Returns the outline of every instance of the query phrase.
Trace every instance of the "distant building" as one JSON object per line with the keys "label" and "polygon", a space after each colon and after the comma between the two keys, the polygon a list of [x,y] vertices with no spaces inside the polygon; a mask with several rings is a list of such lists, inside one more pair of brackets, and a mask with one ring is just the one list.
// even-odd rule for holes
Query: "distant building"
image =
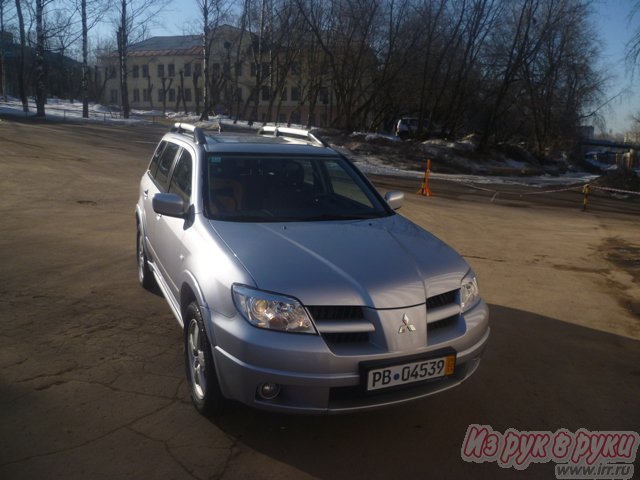
{"label": "distant building", "polygon": [[[304,60],[284,64],[263,45],[262,59],[256,57],[258,39],[235,27],[224,25],[214,30],[209,60],[210,90],[213,108],[212,114],[222,114],[248,120],[325,126],[333,116],[332,98],[326,73],[304,66]],[[185,111],[200,113],[203,107],[203,54],[202,35],[186,35],[182,36],[154,37],[129,46],[127,58],[127,79],[130,108],[174,111]],[[120,80],[117,51],[101,58],[102,69],[107,75],[102,101],[110,105],[121,105]]]}
{"label": "distant building", "polygon": [[[63,98],[79,98],[81,94],[81,87],[80,83],[82,64],[59,52],[45,51],[45,73],[47,77],[47,95]],[[0,32],[0,51],[4,56],[4,73],[2,67],[0,63],[0,79],[4,79],[4,87],[6,91],[2,91],[3,85],[0,81],[0,94],[19,98],[19,73],[20,45],[14,42],[13,35],[9,32]],[[35,92],[35,50],[29,46],[25,46],[25,88],[27,96],[33,96]]]}

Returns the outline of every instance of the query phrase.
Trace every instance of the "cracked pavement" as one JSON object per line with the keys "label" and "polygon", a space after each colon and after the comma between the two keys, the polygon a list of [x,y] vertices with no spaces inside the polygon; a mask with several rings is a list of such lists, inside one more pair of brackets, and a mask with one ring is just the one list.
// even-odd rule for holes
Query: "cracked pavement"
{"label": "cracked pavement", "polygon": [[[511,478],[514,473],[492,464],[467,464],[460,459],[460,447],[469,423],[491,424],[494,429],[553,430],[559,429],[627,430],[640,429],[640,317],[626,308],[621,296],[639,301],[637,283],[596,251],[611,238],[637,249],[637,216],[605,212],[579,216],[564,205],[539,207],[494,204],[453,190],[430,199],[409,195],[402,213],[433,231],[466,255],[478,273],[492,313],[492,337],[479,371],[466,383],[451,391],[396,408],[336,417],[282,416],[232,405],[220,419],[203,419],[190,404],[184,378],[181,331],[164,300],[139,288],[136,276],[134,207],[140,177],[165,126],[89,125],[0,121],[0,187],[2,191],[0,239],[0,479],[168,478],[172,479],[428,477]],[[523,478],[553,478],[553,465],[541,463],[517,474]],[[540,225],[527,233],[527,225]],[[482,228],[490,220],[493,229]]]}

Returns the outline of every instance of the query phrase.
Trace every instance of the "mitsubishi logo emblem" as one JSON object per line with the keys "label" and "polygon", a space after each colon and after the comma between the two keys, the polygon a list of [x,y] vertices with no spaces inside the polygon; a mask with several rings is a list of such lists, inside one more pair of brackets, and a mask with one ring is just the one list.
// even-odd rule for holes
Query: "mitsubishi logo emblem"
{"label": "mitsubishi logo emblem", "polygon": [[405,333],[407,331],[411,332],[415,332],[416,331],[416,327],[412,324],[409,318],[406,314],[404,314],[402,319],[403,325],[401,325],[398,331],[399,334]]}

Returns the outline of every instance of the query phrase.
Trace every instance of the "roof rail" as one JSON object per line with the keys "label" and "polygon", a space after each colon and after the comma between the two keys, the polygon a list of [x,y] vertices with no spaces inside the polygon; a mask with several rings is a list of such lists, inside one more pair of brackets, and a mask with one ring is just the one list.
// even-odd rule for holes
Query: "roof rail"
{"label": "roof rail", "polygon": [[191,124],[187,123],[175,123],[171,131],[171,132],[180,134],[184,134],[189,131],[193,136],[196,143],[201,145],[206,143],[205,135],[201,128]]}
{"label": "roof rail", "polygon": [[309,141],[317,145],[327,147],[328,145],[322,140],[308,130],[302,129],[273,126],[264,126],[258,131],[258,135],[267,136],[271,135],[275,137],[280,137],[291,138]]}

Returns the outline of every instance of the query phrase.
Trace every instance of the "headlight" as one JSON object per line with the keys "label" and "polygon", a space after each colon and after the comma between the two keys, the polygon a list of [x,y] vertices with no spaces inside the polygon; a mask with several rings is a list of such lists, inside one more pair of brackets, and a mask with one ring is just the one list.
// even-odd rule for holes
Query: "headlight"
{"label": "headlight", "polygon": [[463,280],[461,284],[460,295],[461,306],[461,310],[463,313],[473,307],[480,299],[479,291],[476,278],[474,273],[470,272]]}
{"label": "headlight", "polygon": [[266,329],[300,333],[317,333],[304,307],[295,299],[288,297],[269,293],[239,285],[234,285],[232,289],[234,301],[237,309],[248,322],[257,327]]}

